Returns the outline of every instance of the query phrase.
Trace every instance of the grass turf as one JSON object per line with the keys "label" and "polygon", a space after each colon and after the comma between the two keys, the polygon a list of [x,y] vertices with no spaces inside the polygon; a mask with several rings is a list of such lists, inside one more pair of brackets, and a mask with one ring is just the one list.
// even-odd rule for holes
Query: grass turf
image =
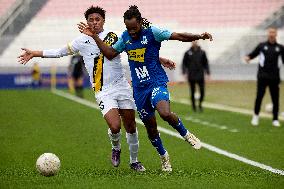
{"label": "grass turf", "polygon": [[[0,107],[0,188],[120,188],[233,188],[280,188],[284,186],[284,177],[228,158],[203,149],[195,152],[188,144],[183,141],[165,134],[161,134],[165,146],[169,152],[174,170],[170,175],[160,172],[160,162],[155,150],[147,139],[145,129],[139,124],[140,153],[139,158],[147,168],[147,172],[140,174],[130,170],[128,164],[128,148],[124,137],[122,137],[122,161],[119,168],[113,168],[110,163],[110,146],[107,134],[107,126],[99,111],[57,96],[46,90],[31,91],[33,90],[11,91],[0,91],[1,102]],[[249,117],[239,114],[205,109],[204,114],[188,114],[188,107],[180,104],[172,103],[172,109],[183,118],[189,116],[216,123],[225,124],[240,131],[236,133],[231,133],[226,130],[221,130],[186,121],[183,122],[205,142],[229,151],[280,169],[284,169],[283,141],[283,128],[273,128],[266,125],[271,124],[269,119],[264,119],[259,128],[253,128],[248,126]],[[44,177],[38,174],[35,168],[35,162],[38,156],[45,152],[52,152],[58,155],[62,164],[59,174],[53,177]],[[164,127],[170,129],[168,125],[159,119],[159,124]],[[90,92],[84,93],[88,99],[93,99]]]}
{"label": "grass turf", "polygon": [[[237,107],[253,110],[256,94],[256,82],[254,81],[211,81],[206,84],[205,95],[205,100],[208,102],[227,105]],[[187,82],[186,83],[176,85],[168,87],[172,96],[177,99],[181,98],[185,98],[189,99],[189,88]],[[280,89],[280,111],[284,111],[284,84],[283,82],[279,85]],[[262,104],[262,111],[264,111],[264,108],[267,103],[271,103],[271,99],[269,91],[267,87],[265,95]]]}

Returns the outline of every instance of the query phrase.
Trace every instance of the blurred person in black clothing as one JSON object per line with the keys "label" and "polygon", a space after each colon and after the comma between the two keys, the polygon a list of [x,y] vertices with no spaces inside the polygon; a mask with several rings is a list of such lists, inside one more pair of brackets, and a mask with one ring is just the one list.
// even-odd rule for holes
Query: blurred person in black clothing
{"label": "blurred person in black clothing", "polygon": [[257,77],[257,93],[255,102],[254,113],[251,123],[253,126],[257,126],[259,123],[259,114],[262,100],[267,86],[269,87],[269,89],[273,105],[273,120],[272,125],[276,127],[280,127],[280,124],[278,120],[279,104],[279,93],[280,75],[278,61],[280,55],[282,57],[282,61],[284,64],[284,49],[283,45],[279,44],[276,39],[277,35],[277,28],[268,28],[268,40],[259,44],[252,52],[245,57],[245,61],[248,63],[252,59],[259,55],[259,61]]}
{"label": "blurred person in black clothing", "polygon": [[75,91],[76,96],[83,98],[83,90],[84,72],[84,64],[83,57],[79,55],[75,55],[73,56],[72,56],[68,71],[69,71],[69,76],[71,79],[71,87],[76,90]]}
{"label": "blurred person in black clothing", "polygon": [[195,96],[195,85],[198,84],[200,92],[199,103],[199,110],[202,111],[202,102],[204,98],[205,90],[205,74],[207,74],[207,76],[210,76],[210,71],[207,57],[205,51],[201,49],[202,48],[198,45],[197,41],[193,41],[192,44],[191,48],[185,52],[183,60],[182,69],[183,74],[187,75],[188,82],[190,86],[191,92],[191,98],[193,111],[196,111]]}

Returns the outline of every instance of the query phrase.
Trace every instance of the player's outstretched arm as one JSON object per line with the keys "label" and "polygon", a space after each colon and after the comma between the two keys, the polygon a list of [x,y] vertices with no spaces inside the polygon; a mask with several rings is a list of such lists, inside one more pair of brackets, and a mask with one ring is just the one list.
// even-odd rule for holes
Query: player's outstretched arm
{"label": "player's outstretched arm", "polygon": [[173,32],[170,38],[168,39],[171,40],[176,40],[184,42],[190,42],[201,39],[206,40],[204,39],[209,39],[211,42],[213,39],[211,34],[206,32],[201,34],[197,34],[185,33],[187,32],[181,33]]}
{"label": "player's outstretched arm", "polygon": [[[68,48],[66,45],[65,47],[57,49],[51,49],[40,51],[34,51],[29,49],[23,48],[21,49],[25,52],[19,56],[18,57],[18,62],[25,65],[28,61],[34,57],[51,58],[59,58],[65,56],[73,54],[71,53],[73,52],[69,52]],[[77,52],[76,50],[75,52]]]}
{"label": "player's outstretched arm", "polygon": [[78,25],[78,28],[80,32],[90,36],[93,38],[101,51],[107,59],[111,60],[119,54],[113,47],[106,45],[92,29],[86,24],[82,22],[76,25]]}
{"label": "player's outstretched arm", "polygon": [[20,48],[25,52],[19,56],[18,57],[18,62],[25,65],[26,63],[34,57],[43,57],[43,51],[33,51],[29,49],[25,48]]}
{"label": "player's outstretched arm", "polygon": [[171,70],[175,69],[176,67],[176,63],[169,59],[161,57],[159,57],[160,63],[165,67]]}

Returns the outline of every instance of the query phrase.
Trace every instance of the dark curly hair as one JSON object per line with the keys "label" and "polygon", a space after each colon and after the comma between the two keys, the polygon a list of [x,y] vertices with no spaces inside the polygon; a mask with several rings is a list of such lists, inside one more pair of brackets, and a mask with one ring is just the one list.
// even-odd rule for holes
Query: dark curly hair
{"label": "dark curly hair", "polygon": [[90,7],[86,10],[84,14],[87,21],[89,15],[95,13],[96,13],[102,16],[103,19],[105,19],[105,12],[106,12],[103,8],[96,6],[92,6]]}
{"label": "dark curly hair", "polygon": [[140,12],[137,6],[135,5],[131,5],[127,11],[125,12],[123,18],[124,16],[124,20],[129,20],[133,18],[134,18],[138,19],[136,20],[140,22],[142,19],[142,27],[147,28],[150,26],[151,22],[150,22],[145,18],[142,17]]}

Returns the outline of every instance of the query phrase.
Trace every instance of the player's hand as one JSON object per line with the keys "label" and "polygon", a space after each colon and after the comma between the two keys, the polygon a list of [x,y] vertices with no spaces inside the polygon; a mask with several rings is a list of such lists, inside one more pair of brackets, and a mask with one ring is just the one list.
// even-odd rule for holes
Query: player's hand
{"label": "player's hand", "polygon": [[161,64],[165,67],[171,70],[174,70],[176,67],[176,63],[171,60],[165,58],[161,58],[163,59],[160,59]]}
{"label": "player's hand", "polygon": [[18,62],[25,65],[28,61],[34,57],[34,55],[33,51],[29,50],[31,49],[21,48],[21,49],[25,52],[16,58],[18,58]]}
{"label": "player's hand", "polygon": [[208,81],[212,80],[211,79],[211,75],[210,74],[206,74],[205,76],[205,80]]}
{"label": "player's hand", "polygon": [[245,56],[244,59],[246,63],[249,63],[250,59],[250,57],[249,56]]}
{"label": "player's hand", "polygon": [[80,24],[77,24],[79,31],[84,34],[92,37],[95,33],[96,34],[94,30],[91,29],[93,28],[91,28],[86,24],[82,22],[78,23]]}
{"label": "player's hand", "polygon": [[210,39],[208,40],[213,41],[213,38],[211,34],[206,32],[204,33],[203,33],[199,36],[201,36],[201,39],[205,40],[206,39]]}

